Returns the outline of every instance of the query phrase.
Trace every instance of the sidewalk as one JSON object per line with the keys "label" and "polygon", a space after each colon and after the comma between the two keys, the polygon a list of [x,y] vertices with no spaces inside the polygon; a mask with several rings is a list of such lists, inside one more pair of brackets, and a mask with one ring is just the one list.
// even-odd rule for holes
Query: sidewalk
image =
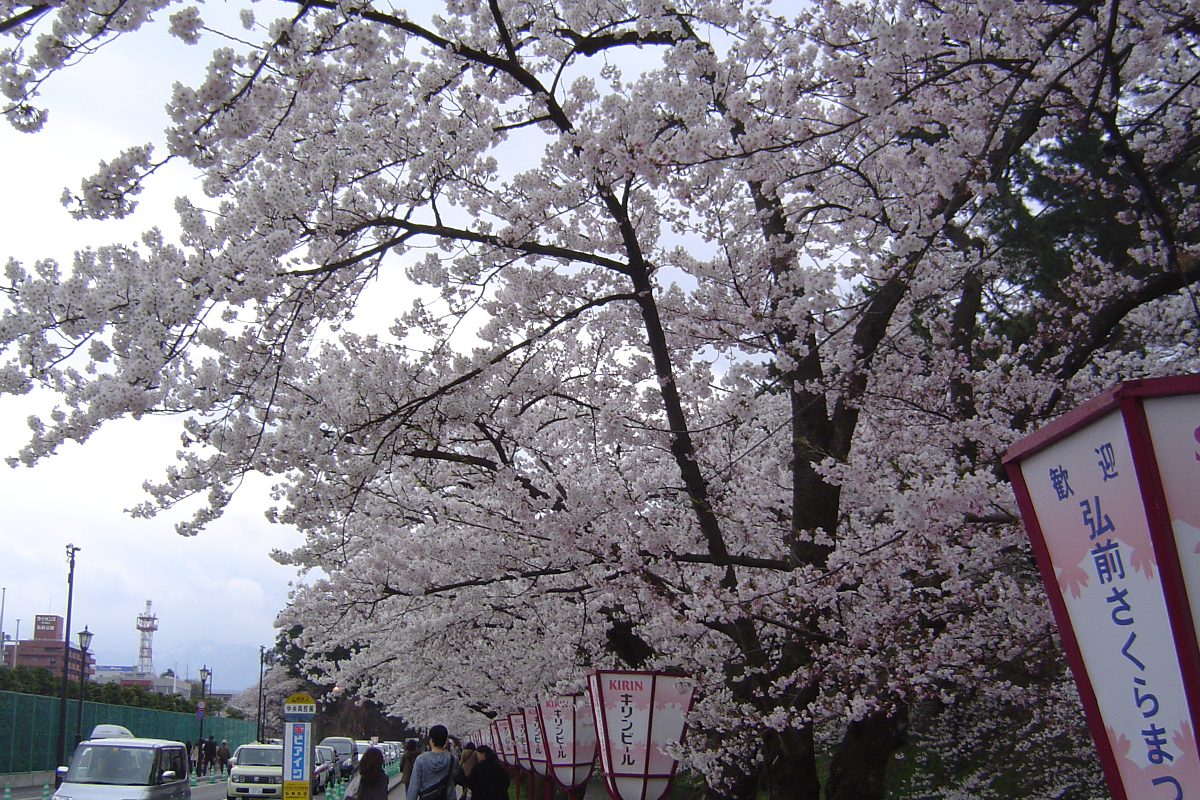
{"label": "sidewalk", "polygon": [[47,771],[48,772],[21,773],[0,775],[0,792],[7,786],[11,786],[11,792],[12,800],[29,800],[33,798],[41,798],[44,784],[48,781],[52,793],[55,787],[55,773]]}

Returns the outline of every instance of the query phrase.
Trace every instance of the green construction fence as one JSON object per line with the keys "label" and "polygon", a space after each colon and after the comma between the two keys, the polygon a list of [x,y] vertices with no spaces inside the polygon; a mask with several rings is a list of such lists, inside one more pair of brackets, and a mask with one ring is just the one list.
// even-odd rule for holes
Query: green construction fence
{"label": "green construction fence", "polygon": [[[54,753],[58,738],[60,698],[0,691],[0,774],[52,771],[59,765]],[[82,702],[82,721],[80,717],[80,704],[77,699],[67,699],[66,740],[71,746],[79,740],[79,732],[85,739],[96,724],[120,724],[139,737],[195,742],[201,735],[201,720],[192,714],[88,702]],[[203,720],[203,737],[213,736],[217,742],[227,740],[231,750],[242,744],[254,741],[257,736],[257,721],[205,716]]]}

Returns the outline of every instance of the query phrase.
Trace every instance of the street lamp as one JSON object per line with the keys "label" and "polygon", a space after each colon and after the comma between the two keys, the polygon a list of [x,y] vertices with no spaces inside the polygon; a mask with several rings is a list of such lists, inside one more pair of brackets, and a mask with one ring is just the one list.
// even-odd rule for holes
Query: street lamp
{"label": "street lamp", "polygon": [[264,694],[263,689],[264,671],[266,652],[266,646],[260,646],[260,671],[258,689],[258,702],[256,718],[257,722],[257,741],[262,742],[264,735],[263,723],[264,709]]}
{"label": "street lamp", "polygon": [[[199,717],[200,721],[199,734],[201,753],[203,753],[203,741],[204,719],[207,712],[203,705],[205,695],[206,683],[211,675],[211,671],[204,665],[199,672],[201,683],[201,705]],[[200,758],[203,759],[203,754]]]}
{"label": "street lamp", "polygon": [[66,710],[68,679],[68,668],[70,652],[69,631],[71,623],[75,561],[75,553],[81,549],[69,543],[66,548],[69,562],[68,587],[68,594],[66,612],[66,621],[63,631],[63,644],[62,677],[59,720],[56,756],[60,765],[66,763],[67,756],[65,752],[66,728]]}
{"label": "street lamp", "polygon": [[77,633],[81,652],[80,683],[78,706],[76,743],[82,740],[82,723],[84,690],[86,675],[86,665],[88,650],[94,635],[85,624],[85,629]]}

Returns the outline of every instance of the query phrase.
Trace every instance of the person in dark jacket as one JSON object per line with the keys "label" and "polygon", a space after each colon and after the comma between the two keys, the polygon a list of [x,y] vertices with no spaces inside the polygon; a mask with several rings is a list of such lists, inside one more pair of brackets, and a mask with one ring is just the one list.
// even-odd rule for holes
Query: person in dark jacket
{"label": "person in dark jacket", "polygon": [[466,779],[467,785],[471,793],[472,800],[507,800],[510,779],[506,770],[499,762],[494,751],[487,745],[481,745],[477,748],[478,758]]}
{"label": "person in dark jacket", "polygon": [[464,746],[459,756],[458,768],[454,777],[455,783],[464,788],[458,800],[466,800],[469,796],[469,789],[466,780],[478,758],[478,753],[475,744],[469,741]]}
{"label": "person in dark jacket", "polygon": [[218,747],[212,734],[208,739],[201,742],[202,754],[202,764],[203,774],[207,774],[208,770],[217,771],[217,765],[216,763]]}
{"label": "person in dark jacket", "polygon": [[406,793],[408,784],[411,779],[411,775],[415,760],[419,754],[416,740],[409,739],[405,743],[405,750],[401,760],[401,781],[404,786]]}
{"label": "person in dark jacket", "polygon": [[360,758],[356,773],[358,783],[346,796],[345,800],[388,800],[389,780],[384,768],[384,758],[381,750],[370,746]]}

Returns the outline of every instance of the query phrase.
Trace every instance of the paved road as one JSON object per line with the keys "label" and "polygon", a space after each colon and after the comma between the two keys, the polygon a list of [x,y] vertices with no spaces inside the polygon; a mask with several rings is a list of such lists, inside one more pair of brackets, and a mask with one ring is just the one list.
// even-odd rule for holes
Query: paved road
{"label": "paved road", "polygon": [[[214,784],[208,783],[208,778],[201,778],[196,786],[192,787],[192,800],[226,800],[226,780],[220,779]],[[40,800],[43,795],[43,786],[24,788],[12,788],[11,793],[11,800]],[[55,790],[52,782],[49,788],[51,793]],[[317,794],[315,798],[323,798],[324,794]],[[0,786],[0,791],[4,787]]]}

